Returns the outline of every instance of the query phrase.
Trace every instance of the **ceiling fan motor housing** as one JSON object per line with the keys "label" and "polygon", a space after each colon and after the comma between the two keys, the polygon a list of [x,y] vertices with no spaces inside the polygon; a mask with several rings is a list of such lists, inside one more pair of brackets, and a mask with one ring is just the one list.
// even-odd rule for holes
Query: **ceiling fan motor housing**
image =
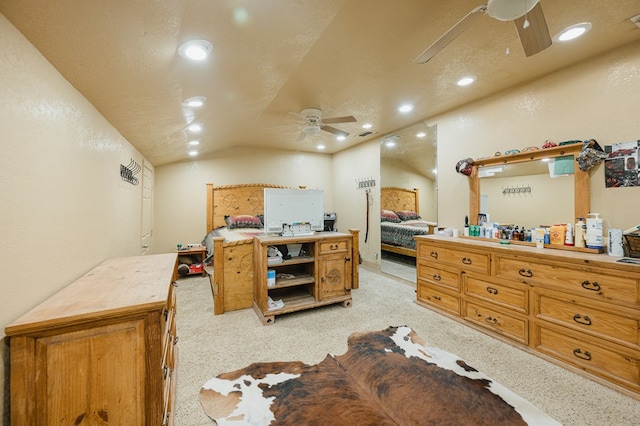
{"label": "ceiling fan motor housing", "polygon": [[539,0],[489,0],[487,4],[487,13],[492,17],[501,21],[511,21],[523,16],[533,9]]}

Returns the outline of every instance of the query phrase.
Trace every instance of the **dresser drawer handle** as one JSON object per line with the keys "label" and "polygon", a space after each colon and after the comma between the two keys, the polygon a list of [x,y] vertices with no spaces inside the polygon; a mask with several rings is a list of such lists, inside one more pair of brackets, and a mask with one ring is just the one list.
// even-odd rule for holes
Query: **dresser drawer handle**
{"label": "dresser drawer handle", "polygon": [[498,290],[495,288],[491,287],[487,287],[486,289],[488,293],[495,295],[497,295],[498,294]]}
{"label": "dresser drawer handle", "polygon": [[574,349],[573,354],[578,358],[589,361],[591,360],[591,354],[587,351],[583,352],[579,349]]}
{"label": "dresser drawer handle", "polygon": [[336,244],[331,244],[330,246],[330,250],[336,250],[340,247]]}
{"label": "dresser drawer handle", "polygon": [[439,281],[441,280],[441,276],[437,273],[432,276],[432,277],[434,281]]}
{"label": "dresser drawer handle", "polygon": [[434,251],[431,251],[430,254],[430,256],[434,258],[434,259],[438,259],[438,253]]}
{"label": "dresser drawer handle", "polygon": [[485,320],[485,322],[492,324],[497,324],[497,319],[492,317],[486,317]]}
{"label": "dresser drawer handle", "polygon": [[600,291],[601,288],[599,284],[596,282],[591,283],[589,280],[586,280],[581,283],[582,287],[588,290],[593,291]]}
{"label": "dresser drawer handle", "polygon": [[468,265],[472,264],[472,260],[468,258],[465,257],[461,259],[462,263]]}
{"label": "dresser drawer handle", "polygon": [[531,277],[533,276],[533,272],[529,269],[526,270],[523,268],[518,271],[521,276],[526,277]]}
{"label": "dresser drawer handle", "polygon": [[592,322],[591,321],[589,317],[587,316],[582,317],[580,314],[575,314],[573,318],[575,322],[585,325],[591,325]]}
{"label": "dresser drawer handle", "polygon": [[441,301],[441,297],[436,295],[432,296],[434,300]]}

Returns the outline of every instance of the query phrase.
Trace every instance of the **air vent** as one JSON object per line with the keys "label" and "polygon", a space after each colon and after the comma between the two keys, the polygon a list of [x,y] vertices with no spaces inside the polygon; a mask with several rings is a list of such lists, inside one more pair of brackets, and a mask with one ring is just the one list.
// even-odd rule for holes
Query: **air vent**
{"label": "air vent", "polygon": [[634,24],[640,28],[640,14],[629,19],[634,23]]}
{"label": "air vent", "polygon": [[365,132],[364,132],[360,134],[357,135],[360,137],[366,137],[374,134],[377,132],[371,131],[367,131]]}

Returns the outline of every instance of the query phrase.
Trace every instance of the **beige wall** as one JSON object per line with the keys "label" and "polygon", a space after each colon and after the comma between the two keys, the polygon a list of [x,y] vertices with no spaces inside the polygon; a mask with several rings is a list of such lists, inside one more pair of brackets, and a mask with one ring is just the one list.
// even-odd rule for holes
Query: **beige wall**
{"label": "beige wall", "polygon": [[4,335],[5,326],[106,258],[138,254],[140,245],[141,201],[141,185],[133,186],[120,179],[120,164],[127,165],[132,158],[141,165],[144,159],[23,37],[4,17],[0,15],[0,136],[3,150],[0,159],[0,220],[1,224],[0,253],[2,277],[0,284],[0,376],[0,419],[8,425],[8,349]]}
{"label": "beige wall", "polygon": [[[466,177],[455,172],[454,164],[462,158],[492,155],[496,151],[501,151],[533,145],[540,146],[548,139],[558,141],[595,138],[601,145],[640,139],[640,134],[637,124],[638,119],[640,84],[640,57],[637,44],[631,44],[515,89],[493,96],[426,121],[438,124],[438,221],[440,226],[462,228],[468,209],[468,185]],[[605,222],[622,229],[629,228],[640,223],[640,187],[605,189],[603,164],[592,170],[591,185],[591,211],[600,213]]]}
{"label": "beige wall", "polygon": [[153,251],[157,253],[173,250],[177,243],[187,244],[201,242],[206,233],[206,183],[221,185],[249,183],[264,183],[296,187],[303,184],[309,189],[323,189],[325,197],[325,211],[333,211],[333,172],[331,156],[326,154],[320,154],[238,147],[215,153],[210,156],[187,162],[181,162],[158,167],[155,174],[156,189],[154,214],[155,230]]}

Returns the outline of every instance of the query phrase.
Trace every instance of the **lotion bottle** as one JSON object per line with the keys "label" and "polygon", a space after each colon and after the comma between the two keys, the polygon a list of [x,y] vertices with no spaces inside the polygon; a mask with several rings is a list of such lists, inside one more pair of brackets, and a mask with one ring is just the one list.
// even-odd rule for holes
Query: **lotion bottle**
{"label": "lotion bottle", "polygon": [[572,225],[571,223],[567,223],[565,237],[565,245],[568,246],[574,246],[574,242],[572,229]]}
{"label": "lotion bottle", "polygon": [[584,218],[578,218],[578,222],[575,225],[575,247],[584,248],[585,246],[585,239],[586,223],[584,222]]}

